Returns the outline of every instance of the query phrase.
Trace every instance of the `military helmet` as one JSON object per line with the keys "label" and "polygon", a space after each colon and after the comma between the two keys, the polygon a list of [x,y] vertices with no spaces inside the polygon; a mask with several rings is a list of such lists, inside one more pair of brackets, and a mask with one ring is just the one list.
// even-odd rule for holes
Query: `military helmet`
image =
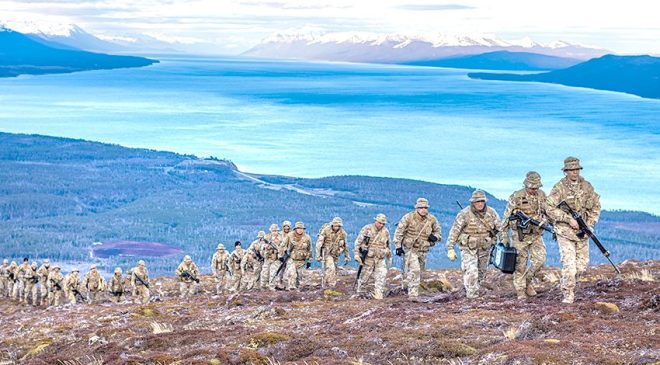
{"label": "military helmet", "polygon": [[562,170],[564,171],[571,170],[583,169],[580,164],[580,160],[578,158],[574,157],[570,156],[572,157],[567,157],[564,161],[564,166]]}
{"label": "military helmet", "polygon": [[44,259],[43,262],[43,264],[49,264],[49,259]]}
{"label": "military helmet", "polygon": [[54,264],[56,265],[53,265],[52,269],[55,270],[60,270],[60,266],[58,264]]}
{"label": "military helmet", "polygon": [[36,261],[33,261],[31,264],[31,266],[35,267],[39,266],[38,265]]}
{"label": "military helmet", "polygon": [[115,273],[121,274],[122,273],[122,269],[120,267],[116,267],[114,270],[114,274]]}
{"label": "military helmet", "polygon": [[537,189],[543,186],[541,182],[541,177],[539,173],[534,171],[529,171],[526,176],[525,180],[524,181],[524,187],[526,188]]}
{"label": "military helmet", "polygon": [[375,217],[375,221],[380,223],[385,224],[387,223],[387,219],[385,214],[380,213]]}
{"label": "military helmet", "polygon": [[304,223],[300,221],[299,221],[295,223],[295,225],[294,229],[305,229]]}
{"label": "military helmet", "polygon": [[90,270],[95,269],[97,269],[97,265],[96,264],[92,264],[90,267]]}
{"label": "military helmet", "polygon": [[274,231],[279,231],[279,228],[277,224],[273,223],[269,228],[269,231],[273,232]]}
{"label": "military helmet", "polygon": [[220,242],[217,246],[217,250],[224,250],[225,248],[223,244],[221,243]]}
{"label": "military helmet", "polygon": [[286,220],[282,223],[282,227],[287,226],[291,227],[291,225],[292,225],[290,221]]}
{"label": "military helmet", "polygon": [[79,272],[79,269],[77,267],[73,267],[71,271],[72,273],[75,272]]}
{"label": "military helmet", "polygon": [[185,255],[184,257],[184,261],[192,261],[192,259],[190,255]]}
{"label": "military helmet", "polygon": [[144,266],[146,265],[144,260],[139,260],[138,262],[138,266]]}
{"label": "military helmet", "polygon": [[334,217],[332,220],[331,225],[342,226],[343,226],[343,222],[341,218],[339,217]]}
{"label": "military helmet", "polygon": [[265,236],[265,232],[263,231],[259,231],[257,237],[260,238],[264,238]]}
{"label": "military helmet", "polygon": [[4,258],[3,263],[8,263],[8,261],[9,260],[5,259]]}
{"label": "military helmet", "polygon": [[484,191],[478,189],[473,192],[471,197],[470,200],[471,203],[478,202],[480,201],[487,202],[488,199],[487,198]]}
{"label": "military helmet", "polygon": [[418,208],[429,208],[429,203],[427,199],[421,197],[417,199],[415,206],[416,210]]}

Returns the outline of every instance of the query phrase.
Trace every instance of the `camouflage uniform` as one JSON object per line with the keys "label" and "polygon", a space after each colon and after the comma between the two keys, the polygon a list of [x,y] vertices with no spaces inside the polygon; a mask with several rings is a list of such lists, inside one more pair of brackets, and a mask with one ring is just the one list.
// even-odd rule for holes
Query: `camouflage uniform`
{"label": "camouflage uniform", "polygon": [[148,273],[145,262],[141,259],[138,263],[138,266],[132,269],[131,281],[131,285],[133,293],[133,297],[136,303],[140,303],[145,304],[149,302],[150,296],[150,289],[148,288],[149,282],[150,284]]}
{"label": "camouflage uniform", "polygon": [[[448,255],[453,262],[455,258],[454,244],[458,243],[462,257],[461,266],[463,273],[463,279],[467,298],[478,298],[480,285],[484,278],[488,267],[490,254],[492,247],[497,241],[497,230],[500,225],[499,215],[494,209],[485,205],[487,200],[484,192],[478,190],[473,192],[470,205],[459,212],[452,226],[447,243]],[[484,202],[484,208],[479,212],[475,207],[475,202]]]}
{"label": "camouflage uniform", "polygon": [[11,298],[11,299],[15,299],[14,292],[15,289],[18,285],[18,276],[17,278],[18,271],[18,267],[15,261],[12,261],[7,270],[8,280],[8,287],[7,296]]}
{"label": "camouflage uniform", "polygon": [[224,245],[221,243],[217,245],[217,249],[212,258],[212,270],[216,284],[216,294],[221,295],[227,287],[228,275],[230,275],[229,269],[228,265],[229,255],[225,249]]}
{"label": "camouflage uniform", "polygon": [[12,287],[10,285],[9,272],[10,274],[10,267],[6,258],[0,268],[0,297],[9,297],[11,292]]}
{"label": "camouflage uniform", "polygon": [[[571,228],[569,222],[573,219],[571,215],[557,206],[564,200],[572,209],[581,214],[586,224],[592,228],[597,224],[601,212],[600,198],[590,183],[578,175],[577,182],[572,182],[567,175],[553,187],[547,199],[547,206],[549,217],[555,221],[555,230],[560,251],[562,265],[560,286],[565,302],[571,304],[574,300],[574,289],[576,285],[577,277],[586,271],[589,261],[589,240],[587,236],[581,238],[577,236],[578,231]],[[571,156],[564,161],[564,172],[582,169],[577,158]]]}
{"label": "camouflage uniform", "polygon": [[83,282],[83,286],[87,289],[88,293],[88,303],[94,303],[96,299],[97,294],[105,290],[105,281],[97,270],[96,265],[92,265],[89,272],[85,276]]}
{"label": "camouflage uniform", "polygon": [[24,277],[25,273],[30,268],[29,262],[25,261],[14,270],[13,299],[17,301],[21,301],[23,297],[23,289],[25,286],[25,281]]}
{"label": "camouflage uniform", "polygon": [[240,289],[243,290],[249,290],[253,289],[258,279],[258,261],[254,246],[252,246],[247,249],[242,257],[240,264],[242,275],[242,281]]}
{"label": "camouflage uniform", "polygon": [[40,301],[39,305],[47,305],[48,303],[47,299],[49,292],[48,278],[50,271],[49,259],[45,259],[42,264],[37,271],[39,277],[40,285]]}
{"label": "camouflage uniform", "polygon": [[49,304],[52,306],[59,306],[65,285],[64,284],[64,278],[60,271],[60,267],[58,265],[54,265],[52,269],[48,274],[49,300]]}
{"label": "camouflage uniform", "polygon": [[[392,253],[390,235],[388,230],[385,226],[387,219],[384,214],[378,214],[374,223],[366,225],[361,229],[356,239],[354,249],[354,257],[358,264],[362,266],[362,271],[357,284],[357,291],[359,294],[368,283],[370,278],[373,276],[374,286],[372,293],[373,298],[378,299],[383,299],[385,292],[385,283],[388,267],[391,267]],[[362,262],[360,252],[362,250],[367,252],[364,262]],[[368,242],[364,239],[368,237]],[[386,264],[385,259],[389,262]]]}
{"label": "camouflage uniform", "polygon": [[441,228],[435,216],[428,212],[429,205],[427,199],[423,198],[419,198],[415,205],[415,211],[410,212],[403,216],[399,222],[396,229],[394,241],[397,251],[397,255],[400,255],[402,246],[405,253],[404,264],[405,271],[402,275],[406,276],[405,280],[407,283],[409,298],[416,298],[419,294],[419,287],[422,273],[425,269],[426,260],[429,249],[442,239]]}
{"label": "camouflage uniform", "polygon": [[[524,188],[515,192],[510,196],[502,218],[500,229],[503,244],[509,245],[509,239],[508,232],[511,228],[514,247],[518,250],[515,272],[513,274],[513,282],[518,298],[523,299],[529,296],[536,296],[532,281],[544,265],[546,257],[546,249],[543,239],[543,229],[530,223],[524,228],[519,228],[517,220],[508,219],[519,210],[529,217],[543,223],[547,223],[546,194],[540,189],[542,185],[540,175],[533,171],[529,171],[524,182]],[[528,257],[531,263],[528,269]]]}
{"label": "camouflage uniform", "polygon": [[198,267],[192,260],[190,256],[186,255],[182,263],[176,268],[175,274],[180,282],[180,296],[181,298],[193,296],[195,294],[197,281],[199,281],[199,277],[200,273]]}
{"label": "camouflage uniform", "polygon": [[282,259],[284,255],[287,250],[287,248],[284,242],[285,239],[291,231],[292,222],[284,220],[282,224],[282,230],[279,234],[279,241],[275,240],[273,234],[271,234],[273,242],[278,249],[278,260],[279,262],[275,262],[273,266],[275,266],[271,273],[271,287],[277,287],[281,288],[285,285],[283,284],[284,278],[284,272],[282,272],[276,276],[277,271],[280,267],[282,263]]}
{"label": "camouflage uniform", "polygon": [[278,259],[281,241],[281,237],[278,226],[276,224],[272,224],[270,228],[270,233],[265,235],[263,244],[261,246],[261,255],[264,259],[261,272],[260,283],[261,288],[268,288],[274,291],[275,287],[275,283],[272,279],[277,271],[281,262]]}
{"label": "camouflage uniform", "polygon": [[125,292],[124,288],[125,286],[125,282],[123,277],[121,268],[117,267],[114,272],[114,274],[110,280],[109,289],[111,297],[111,301],[115,303],[120,303]]}
{"label": "camouflage uniform", "polygon": [[65,295],[71,304],[77,304],[77,294],[75,293],[80,293],[81,296],[83,294],[80,292],[82,285],[79,275],[79,271],[77,268],[73,268],[71,273],[66,276],[64,280]]}
{"label": "camouflage uniform", "polygon": [[[241,291],[242,273],[241,264],[243,256],[245,255],[245,251],[239,246],[241,245],[236,245],[234,250],[231,254],[229,258],[229,263],[230,269],[232,273],[232,282],[230,287],[230,291],[232,292]],[[238,241],[237,244],[241,244]]]}
{"label": "camouflage uniform", "polygon": [[252,242],[248,248],[248,251],[252,251],[254,254],[256,259],[252,264],[252,273],[251,277],[253,281],[250,288],[261,288],[261,283],[260,279],[263,266],[265,260],[262,254],[262,246],[266,243],[262,240],[265,236],[265,231],[259,231],[257,239]]}
{"label": "camouflage uniform", "polygon": [[[312,259],[312,244],[311,237],[307,234],[303,232],[305,228],[303,222],[296,222],[293,232],[290,233],[285,237],[284,242],[290,255],[288,260],[285,274],[287,278],[287,290],[298,289],[303,280],[304,270],[310,263],[307,261]],[[302,233],[297,231],[302,229]]]}
{"label": "camouflage uniform", "polygon": [[37,305],[37,299],[38,289],[37,284],[39,280],[39,277],[37,273],[38,267],[36,262],[33,262],[29,268],[24,271],[23,275],[24,285],[23,296],[22,300],[23,304],[28,304],[28,299],[31,295],[32,301],[32,305]]}
{"label": "camouflage uniform", "polygon": [[[338,266],[339,258],[342,253],[344,254],[344,266],[348,263],[350,256],[347,245],[347,234],[343,227],[343,223],[340,217],[335,217],[331,222],[323,226],[319,233],[316,245],[316,260],[322,263],[324,270],[322,274],[324,279],[325,285],[331,288],[335,288],[337,280],[336,273]],[[332,229],[337,226],[337,230]]]}

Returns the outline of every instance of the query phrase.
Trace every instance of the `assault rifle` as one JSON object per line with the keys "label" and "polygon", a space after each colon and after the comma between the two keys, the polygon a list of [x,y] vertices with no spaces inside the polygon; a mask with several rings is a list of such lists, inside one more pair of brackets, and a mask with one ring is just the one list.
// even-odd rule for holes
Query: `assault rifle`
{"label": "assault rifle", "polygon": [[9,279],[13,281],[15,284],[17,281],[16,275],[12,272],[10,272],[9,275]]}
{"label": "assault rifle", "polygon": [[149,284],[144,281],[141,277],[134,272],[133,273],[134,277],[144,286],[148,289],[149,288]]}
{"label": "assault rifle", "polygon": [[86,301],[84,297],[80,292],[78,289],[72,289],[72,293],[73,292],[75,296],[79,298],[81,302],[85,302]]}
{"label": "assault rifle", "polygon": [[198,278],[194,276],[188,271],[187,270],[182,272],[181,277],[185,279],[190,279],[198,283],[200,282],[199,278]]}
{"label": "assault rifle", "polygon": [[320,251],[321,259],[321,287],[325,289],[325,250],[323,246]]}
{"label": "assault rifle", "polygon": [[368,248],[369,242],[371,237],[367,236],[365,236],[362,244],[367,247],[365,248],[360,247],[359,249],[361,262],[358,268],[356,279],[353,286],[355,290],[356,286],[357,287],[361,274],[369,249]]}
{"label": "assault rifle", "polygon": [[286,250],[284,254],[279,260],[281,261],[281,264],[273,277],[272,279],[271,277],[271,282],[277,277],[279,276],[281,280],[282,276],[283,277],[285,269],[286,269],[288,258],[289,258],[291,254],[290,250]]}
{"label": "assault rifle", "polygon": [[527,228],[531,224],[536,226],[546,231],[554,234],[554,227],[547,223],[536,220],[528,216],[523,212],[519,210],[509,216],[509,221],[517,221],[517,227],[520,238],[524,237],[523,236],[522,230]]}
{"label": "assault rifle", "polygon": [[610,254],[608,250],[604,247],[598,238],[588,226],[581,215],[570,207],[566,201],[559,202],[558,208],[562,209],[566,211],[571,215],[573,219],[577,221],[579,228],[579,232],[576,234],[578,238],[582,239],[586,236],[590,238],[596,245],[601,252],[608,260],[612,266],[613,266],[617,273],[621,273],[618,267],[614,264],[610,258]]}
{"label": "assault rifle", "polygon": [[233,277],[233,274],[231,270],[230,269],[230,268],[227,263],[226,260],[223,260],[223,264],[225,269],[229,274],[229,275]]}
{"label": "assault rifle", "polygon": [[36,274],[35,276],[33,276],[29,279],[31,280],[33,284],[37,284],[39,280],[39,278]]}
{"label": "assault rifle", "polygon": [[[53,283],[56,288],[61,291],[62,290],[63,290],[61,286],[61,281],[58,281]],[[51,292],[53,291],[53,287],[52,286],[50,290]]]}

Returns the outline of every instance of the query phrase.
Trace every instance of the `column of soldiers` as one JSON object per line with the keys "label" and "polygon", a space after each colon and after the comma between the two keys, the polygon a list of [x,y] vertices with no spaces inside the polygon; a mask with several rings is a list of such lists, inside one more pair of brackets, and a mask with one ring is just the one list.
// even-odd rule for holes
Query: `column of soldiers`
{"label": "column of soldiers", "polygon": [[[581,165],[577,158],[569,157],[564,162],[565,177],[555,185],[547,196],[542,190],[541,176],[535,171],[528,172],[523,182],[523,188],[510,195],[502,220],[494,209],[487,205],[488,199],[483,191],[475,189],[470,199],[470,204],[458,213],[451,228],[446,244],[448,260],[457,260],[456,244],[460,251],[464,286],[467,298],[478,298],[485,278],[492,248],[499,240],[507,245],[512,243],[519,253],[512,282],[518,299],[523,300],[537,295],[534,280],[545,262],[546,251],[541,228],[535,225],[519,226],[513,218],[518,211],[539,222],[553,224],[560,251],[562,267],[560,285],[564,303],[573,303],[576,282],[588,265],[588,236],[579,235],[578,222],[560,206],[561,201],[580,214],[591,229],[598,222],[600,211],[599,197],[590,183],[580,176]],[[245,251],[240,241],[236,241],[232,253],[227,252],[222,242],[218,245],[211,262],[216,295],[254,289],[274,289],[299,290],[315,253],[317,262],[321,263],[321,288],[336,287],[340,258],[344,254],[344,266],[349,262],[348,236],[338,216],[319,230],[315,248],[303,222],[282,222],[282,232],[276,224],[271,224],[268,234],[261,230]],[[385,214],[378,214],[373,222],[362,227],[354,243],[354,258],[359,266],[355,287],[358,293],[368,292],[374,299],[382,299],[386,294],[385,276],[391,267],[393,252],[404,260],[401,279],[410,300],[417,301],[429,250],[442,240],[442,231],[437,218],[429,212],[429,201],[424,198],[418,198],[413,209],[399,220],[392,242]],[[26,258],[20,266],[5,260],[0,270],[0,294],[26,303],[59,305],[62,293],[71,304],[80,301],[95,302],[99,293],[107,290],[117,304],[129,291],[136,302],[147,303],[150,297],[148,270],[142,260],[123,278],[121,268],[116,268],[108,286],[93,264],[82,282],[76,267],[64,278],[58,265],[50,266],[46,259],[40,267]],[[200,282],[200,270],[187,254],[175,271],[182,299],[194,295]]]}

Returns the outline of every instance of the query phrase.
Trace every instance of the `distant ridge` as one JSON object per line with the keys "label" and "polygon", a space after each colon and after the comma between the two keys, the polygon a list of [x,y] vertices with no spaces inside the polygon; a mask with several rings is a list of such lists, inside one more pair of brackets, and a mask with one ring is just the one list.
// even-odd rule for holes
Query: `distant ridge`
{"label": "distant ridge", "polygon": [[404,63],[410,65],[472,69],[493,70],[520,70],[533,71],[550,70],[566,68],[582,62],[577,59],[545,55],[527,52],[496,51],[477,55],[461,56],[432,60],[417,61]]}
{"label": "distant ridge", "polygon": [[569,86],[584,87],[595,89],[622,92],[649,98],[660,98],[660,58],[646,55],[636,56],[626,56],[606,55],[599,58],[590,60],[565,69],[543,73],[523,75],[515,74],[471,73],[467,76],[476,79],[511,81],[531,81],[560,84]]}

